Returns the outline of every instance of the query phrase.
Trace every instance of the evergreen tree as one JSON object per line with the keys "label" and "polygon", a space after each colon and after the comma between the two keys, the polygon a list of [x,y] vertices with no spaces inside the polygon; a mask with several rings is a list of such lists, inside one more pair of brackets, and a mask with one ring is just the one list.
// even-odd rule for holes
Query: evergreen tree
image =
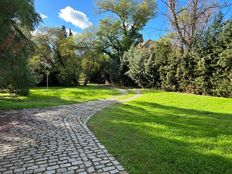
{"label": "evergreen tree", "polygon": [[69,37],[72,36],[73,36],[72,30],[70,28],[69,30]]}
{"label": "evergreen tree", "polygon": [[0,80],[0,88],[9,92],[23,95],[27,95],[29,93],[30,81],[30,76],[28,66],[28,59],[32,51],[32,44],[30,40],[30,31],[34,30],[35,27],[41,19],[39,14],[35,11],[34,4],[34,0],[20,0],[22,1],[14,0],[5,0],[0,2],[0,34],[0,71],[1,75]]}
{"label": "evergreen tree", "polygon": [[[196,73],[196,82],[195,80],[196,88],[196,92],[194,93],[209,95],[218,95],[214,92],[217,91],[217,86],[220,82],[219,72],[221,68],[218,63],[220,59],[222,51],[227,49],[225,44],[222,40],[223,36],[222,36],[224,28],[223,16],[220,12],[218,16],[217,16],[212,24],[204,34],[204,37],[203,37],[194,51],[195,53],[195,57],[197,62]],[[220,72],[220,75],[223,74],[225,73]]]}

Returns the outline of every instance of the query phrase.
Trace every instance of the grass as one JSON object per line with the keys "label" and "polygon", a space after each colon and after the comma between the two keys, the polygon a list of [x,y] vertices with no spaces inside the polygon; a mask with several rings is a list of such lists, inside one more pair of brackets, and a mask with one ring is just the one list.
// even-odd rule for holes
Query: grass
{"label": "grass", "polygon": [[86,87],[82,86],[70,88],[52,87],[47,90],[46,88],[40,88],[32,89],[30,95],[26,97],[17,96],[13,97],[6,93],[0,93],[0,109],[12,109],[33,108],[37,108],[53,106],[61,105],[66,104],[78,103],[87,101],[92,100],[96,100],[108,98],[120,94],[117,90],[105,87],[95,86],[97,85],[92,85]]}
{"label": "grass", "polygon": [[129,173],[136,174],[175,174],[179,173],[202,174],[232,174],[232,99],[176,93],[156,91],[145,91],[143,96],[125,104],[120,104],[114,105],[100,112],[88,122],[88,126],[115,157],[119,160]]}

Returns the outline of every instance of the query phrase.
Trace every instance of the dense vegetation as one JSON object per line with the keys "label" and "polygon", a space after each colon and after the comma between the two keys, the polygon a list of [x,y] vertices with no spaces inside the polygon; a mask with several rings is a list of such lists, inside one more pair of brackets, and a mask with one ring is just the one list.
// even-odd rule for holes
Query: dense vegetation
{"label": "dense vegetation", "polygon": [[218,15],[214,21],[205,32],[203,37],[198,42],[196,46],[189,51],[182,53],[179,48],[173,46],[171,36],[167,36],[160,39],[148,48],[142,48],[132,47],[124,56],[129,66],[129,70],[127,73],[140,87],[153,88],[171,91],[189,92],[191,93],[217,96],[232,97],[232,38],[232,20],[223,21],[222,14]]}
{"label": "dense vegetation", "polygon": [[145,91],[143,95],[135,100],[128,103],[115,105],[103,110],[91,119],[88,124],[91,129],[112,154],[119,160],[129,173],[137,174],[146,173],[172,174],[179,173],[187,173],[191,174],[196,173],[225,174],[232,173],[232,136],[232,128],[231,124],[232,118],[232,99],[193,95],[170,92],[152,91]]}
{"label": "dense vegetation", "polygon": [[106,18],[100,20],[99,26],[92,26],[81,33],[75,35],[64,26],[60,28],[35,28],[41,19],[39,15],[34,8],[33,0],[13,1],[0,1],[1,10],[0,15],[1,34],[0,39],[0,90],[27,96],[31,86],[44,86],[47,82],[53,86],[75,86],[82,83],[86,86],[89,82],[100,83],[107,83],[128,86],[138,86],[148,88],[153,88],[171,91],[189,92],[197,94],[232,97],[232,40],[232,21],[222,15],[223,8],[228,6],[220,1],[207,1],[191,0],[181,5],[176,1],[170,0],[162,1],[169,11],[166,15],[170,25],[170,30],[157,41],[151,41],[148,45],[144,44],[141,32],[149,20],[155,17],[157,10],[155,0],[144,0],[140,1],[134,0],[100,0],[96,2],[99,13],[106,13]]}

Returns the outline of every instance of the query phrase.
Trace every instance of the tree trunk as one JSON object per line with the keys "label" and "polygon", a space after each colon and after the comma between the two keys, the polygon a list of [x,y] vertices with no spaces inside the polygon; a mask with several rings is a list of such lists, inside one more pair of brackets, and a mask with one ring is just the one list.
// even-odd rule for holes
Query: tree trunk
{"label": "tree trunk", "polygon": [[87,86],[87,85],[89,81],[89,76],[87,76],[84,80],[84,81],[83,85],[86,86]]}

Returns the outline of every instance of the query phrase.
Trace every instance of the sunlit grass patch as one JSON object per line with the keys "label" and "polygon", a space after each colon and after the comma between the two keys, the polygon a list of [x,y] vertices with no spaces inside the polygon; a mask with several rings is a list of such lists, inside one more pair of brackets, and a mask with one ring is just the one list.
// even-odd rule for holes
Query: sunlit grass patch
{"label": "sunlit grass patch", "polygon": [[6,93],[0,93],[0,109],[19,109],[24,108],[45,107],[66,104],[78,103],[87,101],[92,100],[97,100],[112,97],[119,94],[120,92],[114,89],[95,85],[91,85],[86,87],[82,86],[75,87],[69,88],[56,87],[52,87],[48,89],[44,88],[39,88],[31,89],[30,91],[30,95],[26,97],[18,96],[11,96],[10,94]]}
{"label": "sunlit grass patch", "polygon": [[232,173],[232,99],[226,98],[221,98],[178,93],[147,90],[142,92],[144,92],[143,96],[128,103],[115,105],[108,108],[100,112],[90,120],[89,125],[91,129],[109,150],[125,167],[129,173],[137,174],[146,173],[157,173],[161,174],[180,173],[211,173],[219,174]]}

